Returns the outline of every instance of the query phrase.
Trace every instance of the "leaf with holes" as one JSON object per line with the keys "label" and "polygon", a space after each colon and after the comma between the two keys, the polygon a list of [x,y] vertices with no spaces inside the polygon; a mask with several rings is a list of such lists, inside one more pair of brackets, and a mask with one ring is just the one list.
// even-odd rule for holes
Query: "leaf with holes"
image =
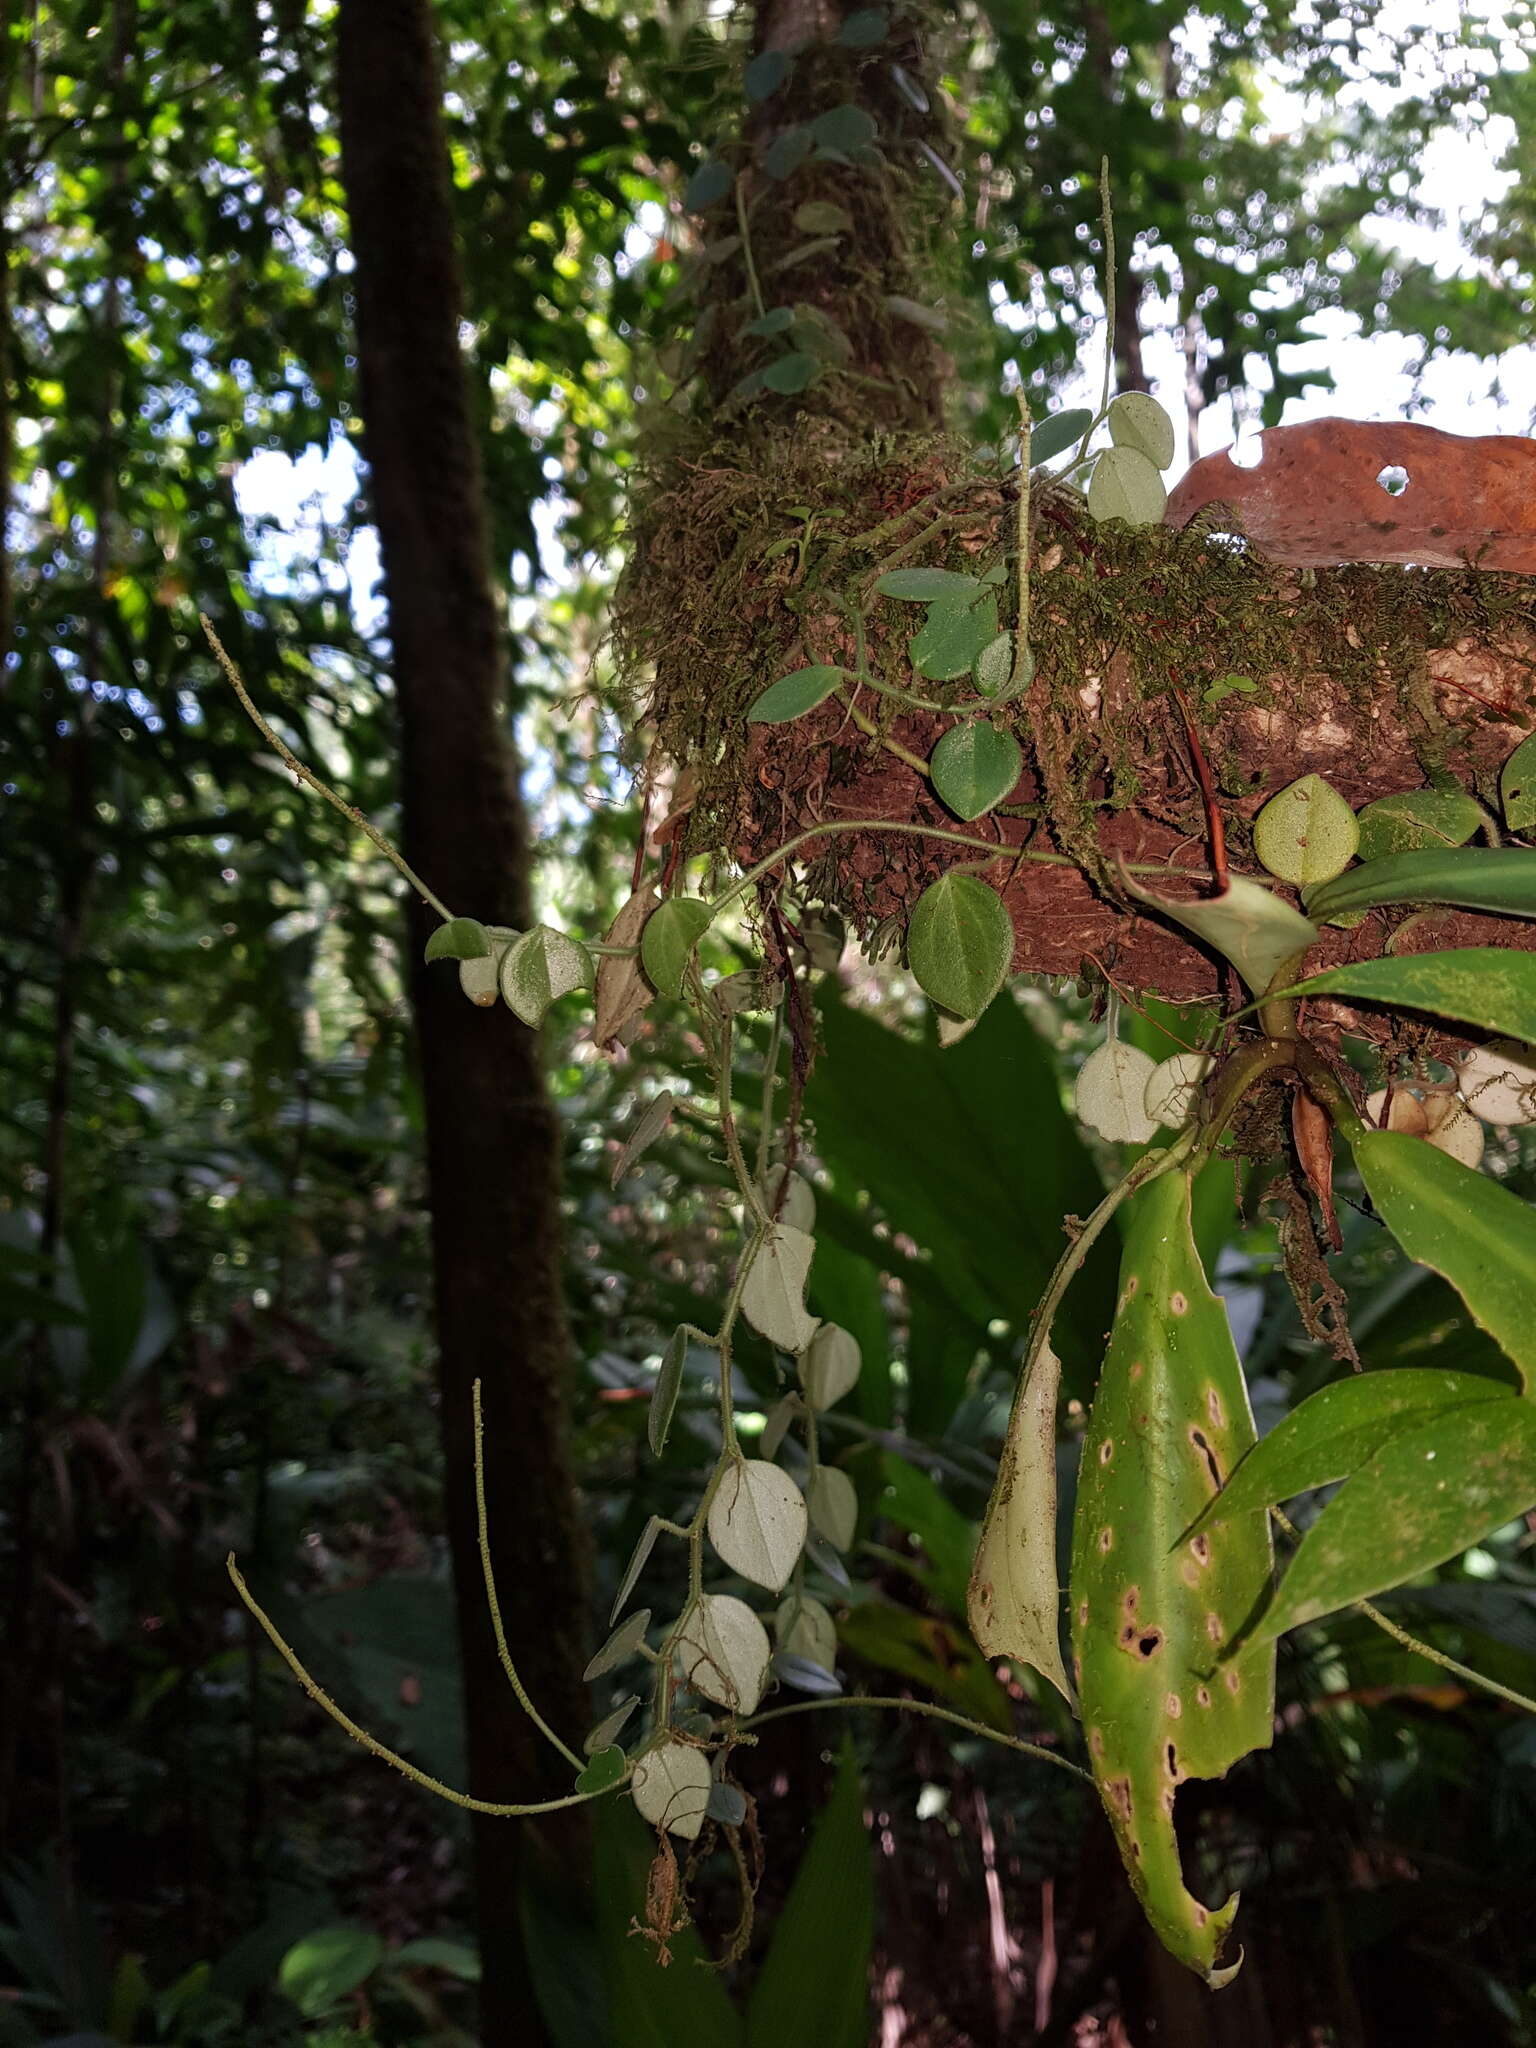
{"label": "leaf with holes", "polygon": [[1022,771],[1023,755],[1015,736],[984,719],[972,719],[951,728],[938,740],[929,764],[935,793],[963,821],[972,821],[989,811],[1011,793]]}
{"label": "leaf with holes", "polygon": [[1261,884],[1244,877],[1231,877],[1227,890],[1218,897],[1185,900],[1169,898],[1144,887],[1122,872],[1122,882],[1129,893],[1189,929],[1229,959],[1253,994],[1264,994],[1278,972],[1320,936],[1315,925]]}
{"label": "leaf with holes", "polygon": [[1464,845],[1484,823],[1481,807],[1463,791],[1423,790],[1386,796],[1366,805],[1357,813],[1359,829],[1358,857],[1363,861],[1375,861],[1397,853]]}
{"label": "leaf with holes", "polygon": [[1128,391],[1117,396],[1108,407],[1107,424],[1115,447],[1133,449],[1146,457],[1159,471],[1168,469],[1174,459],[1175,439],[1173,423],[1167,412],[1148,392]]}
{"label": "leaf with holes", "polygon": [[908,930],[908,955],[913,974],[929,998],[960,1018],[979,1017],[1005,982],[1012,962],[1014,937],[1011,920],[997,893],[975,877],[949,872],[930,885],[913,908]]}
{"label": "leaf with holes", "polygon": [[1113,1331],[1084,1441],[1075,1516],[1069,1605],[1081,1710],[1093,1772],[1131,1881],[1158,1936],[1172,1954],[1216,1987],[1233,1973],[1219,1962],[1238,1903],[1235,1893],[1219,1908],[1207,1909],[1185,1889],[1172,1815],[1177,1788],[1185,1779],[1221,1777],[1240,1757],[1272,1740],[1274,1650],[1254,1646],[1218,1669],[1217,1653],[1250,1614],[1269,1581],[1268,1518],[1262,1509],[1179,1541],[1256,1439],[1244,1381],[1222,1303],[1210,1290],[1195,1246],[1190,1214],[1192,1175],[1178,1170],[1162,1175],[1133,1198]]}
{"label": "leaf with holes", "polygon": [[972,1568],[967,1595],[968,1619],[977,1644],[987,1658],[1005,1657],[1038,1670],[1070,1701],[1071,1693],[1060,1651],[1060,1597],[1056,1558],[1057,1481],[1056,1458],[1056,1413],[1061,1363],[1043,1335],[1024,1364]]}
{"label": "leaf with holes", "polygon": [[1500,778],[1500,800],[1506,827],[1512,832],[1527,833],[1536,825],[1536,734],[1532,734],[1519,745],[1503,766]]}
{"label": "leaf with holes", "polygon": [[708,1538],[724,1564],[745,1578],[778,1593],[785,1585],[804,1546],[809,1527],[805,1498],[784,1470],[762,1460],[737,1458],[727,1463],[707,1514]]}
{"label": "leaf with holes", "polygon": [[1284,1502],[1302,1493],[1348,1476],[1375,1455],[1391,1438],[1454,1411],[1488,1400],[1519,1399],[1501,1382],[1476,1374],[1417,1367],[1358,1374],[1322,1389],[1301,1403],[1241,1459],[1227,1483],[1185,1535],[1192,1535],[1210,1523]]}
{"label": "leaf with holes", "polygon": [[909,643],[909,655],[919,673],[931,680],[952,680],[968,673],[984,649],[998,635],[998,609],[994,595],[978,601],[972,598],[942,599],[930,605],[925,624]]}
{"label": "leaf with holes", "polygon": [[1089,480],[1087,500],[1090,513],[1097,522],[1117,519],[1135,527],[1161,523],[1167,504],[1167,491],[1157,466],[1138,448],[1113,445],[1097,457]]}
{"label": "leaf with holes", "polygon": [[1399,903],[1440,904],[1536,918],[1536,850],[1520,848],[1483,848],[1462,847],[1403,853],[1366,863],[1306,893],[1307,915],[1323,923],[1342,913]]}
{"label": "leaf with holes", "polygon": [[1508,1037],[1536,1041],[1536,955],[1495,948],[1468,948],[1433,953],[1383,957],[1327,970],[1298,983],[1285,993],[1291,996],[1337,994],[1427,1013],[1472,1024]]}
{"label": "leaf with holes", "polygon": [[645,923],[641,937],[641,960],[645,971],[658,992],[680,998],[686,967],[700,938],[714,920],[710,905],[693,897],[668,897],[661,902]]}
{"label": "leaf with holes", "polygon": [[747,712],[748,722],[776,724],[790,722],[822,703],[842,682],[844,672],[838,667],[819,664],[795,671],[781,678],[761,693]]}
{"label": "leaf with holes", "polygon": [[1536,1209],[1483,1174],[1414,1137],[1390,1131],[1372,1131],[1352,1141],[1355,1162],[1374,1205],[1408,1257],[1442,1275],[1461,1294],[1475,1322],[1499,1344],[1520,1370],[1527,1394],[1536,1389],[1536,1335],[1532,1275],[1536,1273]]}
{"label": "leaf with holes", "polygon": [[1447,1561],[1536,1506],[1536,1404],[1514,1397],[1460,1409],[1450,1430],[1441,1418],[1394,1436],[1343,1486],[1306,1534],[1253,1636],[1256,1641],[1269,1641],[1306,1622],[1403,1583]]}
{"label": "leaf with holes", "polygon": [[1075,446],[1090,426],[1093,416],[1086,408],[1070,408],[1050,415],[1033,428],[1030,441],[1030,464],[1032,468]]}

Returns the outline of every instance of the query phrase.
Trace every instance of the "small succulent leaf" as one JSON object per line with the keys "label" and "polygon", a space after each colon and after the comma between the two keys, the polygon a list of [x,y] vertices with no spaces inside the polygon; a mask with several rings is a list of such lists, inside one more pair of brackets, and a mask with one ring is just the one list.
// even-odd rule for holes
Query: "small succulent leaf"
{"label": "small succulent leaf", "polygon": [[1369,1131],[1352,1142],[1355,1162],[1374,1206],[1408,1257],[1440,1274],[1462,1297],[1475,1322],[1494,1339],[1520,1370],[1527,1394],[1536,1389],[1536,1316],[1532,1312],[1532,1275],[1536,1273],[1536,1209],[1491,1179],[1416,1138],[1389,1131]]}
{"label": "small succulent leaf", "polygon": [[[1499,948],[1468,948],[1431,953],[1382,957],[1324,971],[1294,985],[1289,995],[1339,994],[1465,1022],[1513,1038],[1536,1042],[1536,955]],[[1473,1104],[1488,1122],[1501,1121]]]}
{"label": "small succulent leaf", "polygon": [[1396,1435],[1480,1402],[1520,1398],[1499,1382],[1477,1374],[1418,1367],[1374,1371],[1342,1379],[1307,1398],[1241,1458],[1222,1490],[1208,1503],[1195,1524],[1180,1537],[1181,1542],[1212,1523],[1262,1510],[1349,1475],[1362,1466]]}
{"label": "small succulent leaf", "polygon": [[1033,428],[1030,441],[1030,464],[1032,468],[1077,445],[1090,425],[1094,415],[1085,408],[1072,408],[1048,415]]}
{"label": "small succulent leaf", "polygon": [[876,122],[863,108],[852,105],[841,105],[828,110],[811,123],[811,134],[817,147],[824,150],[851,152],[873,141],[878,131]]}
{"label": "small succulent leaf", "polygon": [[1408,851],[1461,846],[1471,839],[1484,822],[1480,806],[1462,791],[1424,790],[1386,796],[1364,806],[1357,814],[1360,834],[1357,857],[1365,862]]}
{"label": "small succulent leaf", "polygon": [[489,957],[492,951],[492,942],[485,926],[471,918],[458,917],[439,925],[428,938],[423,959],[428,963],[443,959],[464,961]]}
{"label": "small succulent leaf", "polygon": [[782,356],[762,369],[760,376],[761,387],[782,395],[796,395],[804,391],[815,377],[821,367],[816,356],[807,350],[796,350]]}
{"label": "small succulent leaf", "polygon": [[[1536,1044],[1505,1037],[1468,1051],[1458,1062],[1458,1083],[1461,1095],[1474,1114],[1485,1123],[1511,1128],[1536,1123]],[[1536,1021],[1536,972],[1529,977],[1532,985],[1531,1017]],[[1536,1029],[1524,1033],[1526,1040],[1536,1038]],[[1512,956],[1496,956],[1502,960]]]}
{"label": "small succulent leaf", "polygon": [[758,1459],[736,1459],[727,1466],[710,1506],[706,1524],[710,1541],[723,1563],[743,1577],[776,1593],[783,1588],[804,1545],[808,1529],[807,1505],[797,1486],[781,1468]]}
{"label": "small succulent leaf", "polygon": [[748,98],[755,102],[766,100],[781,86],[791,69],[791,60],[788,54],[780,49],[763,50],[747,64],[743,73],[743,86]]}
{"label": "small succulent leaf", "polygon": [[711,1787],[707,1811],[709,1818],[726,1827],[738,1827],[746,1817],[746,1798],[741,1788],[733,1783],[713,1781]]}
{"label": "small succulent leaf", "polygon": [[977,577],[940,568],[912,567],[888,572],[875,581],[875,593],[899,600],[930,603],[936,601],[967,601],[979,596],[982,586]]}
{"label": "small succulent leaf", "polygon": [[1254,1634],[1265,1642],[1320,1616],[1413,1579],[1454,1557],[1536,1506],[1536,1404],[1515,1396],[1460,1409],[1450,1430],[1441,1418],[1395,1435],[1349,1479],[1306,1534]]}
{"label": "small succulent leaf", "polygon": [[745,1602],[729,1594],[704,1594],[685,1621],[677,1642],[684,1681],[693,1691],[737,1714],[751,1714],[759,1704],[767,1679],[771,1648],[767,1634],[757,1615]]}
{"label": "small succulent leaf", "polygon": [[860,1375],[862,1359],[859,1343],[851,1333],[835,1323],[823,1322],[799,1360],[799,1372],[807,1404],[813,1411],[820,1412],[834,1405],[853,1389]]}
{"label": "small succulent leaf", "polygon": [[844,1688],[834,1672],[816,1661],[791,1652],[780,1651],[772,1659],[771,1669],[785,1684],[810,1694],[831,1696],[840,1694]]}
{"label": "small succulent leaf", "polygon": [[1398,903],[1438,904],[1536,918],[1536,849],[1463,846],[1398,854],[1363,864],[1306,893],[1307,914],[1321,923],[1342,913]]}
{"label": "small succulent leaf", "polygon": [[1255,1440],[1247,1392],[1223,1305],[1209,1288],[1192,1235],[1190,1172],[1170,1170],[1133,1197],[1114,1326],[1084,1442],[1075,1515],[1070,1602],[1079,1697],[1093,1771],[1129,1877],[1159,1938],[1176,1957],[1211,1983],[1224,1981],[1218,1961],[1238,1904],[1235,1893],[1220,1909],[1206,1909],[1185,1890],[1173,1820],[1175,1790],[1186,1779],[1220,1777],[1242,1756],[1272,1740],[1274,1649],[1252,1646],[1218,1670],[1216,1653],[1251,1612],[1268,1583],[1271,1561],[1267,1516],[1262,1510],[1228,1520],[1186,1543],[1178,1541]]}
{"label": "small succulent leaf", "polygon": [[747,714],[748,723],[778,724],[790,722],[819,705],[836,690],[843,679],[843,671],[839,667],[818,664],[790,673],[772,684],[755,699]]}
{"label": "small succulent leaf", "polygon": [[631,1169],[669,1125],[676,1107],[676,1097],[671,1089],[662,1089],[642,1109],[616,1159],[610,1175],[610,1187],[616,1189]]}
{"label": "small succulent leaf", "polygon": [[1122,883],[1129,893],[1187,928],[1227,957],[1254,995],[1264,994],[1282,967],[1319,937],[1315,925],[1261,884],[1244,877],[1231,877],[1226,891],[1217,897],[1185,900],[1169,898],[1144,887],[1122,873]]}
{"label": "small succulent leaf", "polygon": [[1115,447],[1135,450],[1147,458],[1159,471],[1168,469],[1174,459],[1175,437],[1173,422],[1161,404],[1147,392],[1131,391],[1120,394],[1111,402],[1107,414],[1107,424]]}
{"label": "small succulent leaf", "polygon": [[725,197],[733,186],[733,172],[721,159],[711,158],[704,163],[691,175],[683,195],[683,204],[686,211],[697,213],[705,211]]}
{"label": "small succulent leaf", "polygon": [[953,680],[969,673],[980,653],[999,633],[996,597],[989,595],[981,601],[969,598],[939,600],[930,604],[925,624],[909,642],[908,654],[918,672],[930,680]]}
{"label": "small succulent leaf", "polygon": [[591,1659],[583,1672],[583,1683],[589,1683],[606,1674],[635,1655],[644,1639],[651,1617],[651,1610],[647,1608],[635,1611],[616,1626],[607,1640]]}
{"label": "small succulent leaf", "polygon": [[676,896],[663,899],[645,923],[641,937],[641,962],[651,982],[660,993],[676,998],[681,996],[687,964],[703,934],[714,920],[710,905],[697,898]]}
{"label": "small succulent leaf", "polygon": [[751,321],[743,331],[748,337],[767,338],[787,331],[794,322],[794,309],[790,306],[778,306]]}
{"label": "small succulent leaf", "polygon": [[836,1624],[828,1609],[812,1596],[797,1590],[788,1594],[776,1611],[774,1629],[780,1653],[809,1662],[830,1674],[835,1668],[837,1649]]}
{"label": "small succulent leaf", "polygon": [[833,1583],[846,1592],[851,1591],[851,1581],[845,1565],[835,1549],[820,1536],[813,1533],[808,1535],[805,1547],[806,1558]]}
{"label": "small succulent leaf", "polygon": [[502,997],[522,1022],[537,1029],[550,1006],[563,995],[592,984],[595,970],[592,956],[585,947],[547,926],[539,925],[521,937],[503,956],[499,975]]}
{"label": "small succulent leaf", "polygon": [[1147,1078],[1144,1095],[1144,1108],[1147,1115],[1158,1127],[1176,1130],[1184,1127],[1192,1118],[1199,1092],[1214,1063],[1210,1054],[1186,1051],[1174,1054],[1158,1063]]}
{"label": "small succulent leaf", "polygon": [[1013,735],[984,719],[970,719],[949,729],[937,743],[929,764],[935,793],[963,821],[975,820],[1006,798],[1016,785],[1023,768],[1022,750]]}
{"label": "small succulent leaf", "polygon": [[641,1574],[663,1526],[661,1518],[652,1515],[648,1520],[639,1537],[621,1578],[609,1620],[615,1619],[625,1606]]}
{"label": "small succulent leaf", "polygon": [[[600,1047],[610,1045],[654,999],[654,991],[647,983],[637,954],[623,955],[599,953],[594,978],[594,1040]],[[644,926],[659,900],[653,886],[647,885],[632,894],[617,915],[604,940],[608,946],[638,947]]]}
{"label": "small succulent leaf", "polygon": [[793,215],[794,225],[804,233],[819,236],[836,236],[848,232],[852,226],[851,217],[841,206],[826,200],[809,200],[798,206]]}
{"label": "small succulent leaf", "polygon": [[1013,957],[1014,935],[1010,916],[995,891],[975,877],[949,872],[930,884],[915,905],[909,923],[907,947],[912,973],[931,1000],[963,1019],[979,1018],[1006,981]]}
{"label": "small succulent leaf", "polygon": [[687,1332],[681,1326],[672,1334],[663,1353],[648,1409],[647,1428],[648,1442],[653,1455],[660,1456],[664,1450],[679,1396],[688,1350]]}
{"label": "small succulent leaf", "polygon": [[850,1476],[837,1467],[818,1466],[812,1474],[807,1493],[807,1506],[811,1527],[839,1552],[845,1552],[852,1546],[856,1528],[858,1507],[857,1494]]}
{"label": "small succulent leaf", "polygon": [[978,692],[998,701],[1012,682],[1014,661],[1014,637],[1012,632],[1004,630],[987,644],[976,657],[973,667],[973,675]]}
{"label": "small succulent leaf", "polygon": [[635,1761],[631,1789],[636,1806],[644,1818],[653,1825],[688,1839],[697,1838],[705,1819],[712,1780],[708,1756],[701,1748],[669,1738],[644,1751]]}
{"label": "small succulent leaf", "polygon": [[1114,1143],[1149,1143],[1159,1126],[1146,1109],[1147,1090],[1157,1065],[1148,1054],[1124,1041],[1109,1039],[1090,1054],[1077,1075],[1074,1092],[1074,1108],[1079,1121]]}
{"label": "small succulent leaf", "polygon": [[1047,1341],[1038,1341],[1025,1359],[969,1580],[967,1608],[971,1632],[985,1657],[1005,1657],[1037,1670],[1070,1701],[1071,1691],[1060,1649],[1060,1600],[1056,1556],[1057,1491],[1056,1418],[1061,1363]]}
{"label": "small succulent leaf", "polygon": [[577,1776],[574,1787],[577,1791],[587,1795],[599,1794],[610,1790],[622,1781],[628,1768],[628,1761],[622,1748],[615,1745],[602,1745],[589,1752],[589,1760]]}
{"label": "small succulent leaf", "polygon": [[1121,520],[1134,527],[1160,524],[1166,511],[1167,491],[1157,465],[1137,448],[1117,445],[1104,450],[1095,461],[1088,485],[1087,498],[1089,512],[1096,521]]}
{"label": "small succulent leaf", "polygon": [[741,1293],[741,1311],[759,1333],[781,1349],[797,1353],[807,1347],[819,1323],[807,1310],[803,1299],[815,1246],[811,1234],[782,1223],[771,1227],[753,1252]]}
{"label": "small succulent leaf", "polygon": [[1520,744],[1505,763],[1500,775],[1500,799],[1505,825],[1509,831],[1526,834],[1536,825],[1536,732]]}
{"label": "small succulent leaf", "polygon": [[1311,773],[1296,780],[1266,803],[1253,824],[1254,853],[1269,872],[1289,883],[1300,885],[1322,884],[1342,872],[1354,856],[1360,837],[1360,825],[1348,804],[1323,777]]}
{"label": "small succulent leaf", "polygon": [[588,1733],[583,1742],[584,1753],[591,1756],[613,1744],[640,1703],[640,1695],[632,1693],[625,1698]]}

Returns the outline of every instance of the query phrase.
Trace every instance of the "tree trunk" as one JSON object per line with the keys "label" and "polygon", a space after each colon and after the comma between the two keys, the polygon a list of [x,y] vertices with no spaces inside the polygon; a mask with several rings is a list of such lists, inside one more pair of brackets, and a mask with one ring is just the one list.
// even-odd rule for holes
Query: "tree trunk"
{"label": "tree trunk", "polygon": [[[430,0],[341,0],[337,72],[344,176],[350,210],[362,407],[401,718],[405,841],[410,861],[457,910],[520,927],[530,922],[528,832],[506,739],[504,652],[488,549],[481,473],[459,347],[461,292]],[[568,1793],[573,1775],[523,1717],[500,1671],[479,1572],[472,1479],[471,1383],[482,1377],[492,1548],[513,1657],[546,1718],[572,1736],[585,1724],[581,1549],[564,1404],[568,1352],[563,1313],[558,1197],[559,1127],[543,1086],[537,1038],[501,1007],[480,1011],[463,998],[452,968],[419,966],[426,921],[418,906],[411,925],[412,983],[426,1112],[449,1527],[455,1571],[472,1791],[483,1799],[532,1800]],[[564,1814],[539,1822],[478,1819],[475,1828],[484,2038],[490,2043],[543,2041],[519,1924],[519,1889],[556,1864],[567,1874],[585,1846],[582,1826]]]}

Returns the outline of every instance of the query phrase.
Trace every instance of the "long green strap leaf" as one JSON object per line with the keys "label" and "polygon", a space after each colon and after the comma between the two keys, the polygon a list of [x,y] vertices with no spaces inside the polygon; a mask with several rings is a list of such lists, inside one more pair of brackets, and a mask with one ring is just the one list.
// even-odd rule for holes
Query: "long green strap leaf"
{"label": "long green strap leaf", "polygon": [[1135,1198],[1114,1328],[1085,1439],[1075,1521],[1070,1599],[1076,1674],[1092,1768],[1132,1884],[1164,1946],[1214,1987],[1228,1980],[1237,1966],[1218,1963],[1238,1902],[1235,1893],[1217,1910],[1205,1907],[1185,1889],[1173,1821],[1176,1790],[1185,1779],[1220,1777],[1243,1755],[1271,1740],[1274,1680],[1273,1646],[1248,1646],[1222,1668],[1218,1652],[1250,1615],[1267,1588],[1271,1565],[1267,1515],[1261,1510],[1215,1524],[1205,1533],[1180,1541],[1255,1439],[1254,1426],[1224,1307],[1208,1286],[1192,1237],[1190,1174],[1165,1173]]}
{"label": "long green strap leaf", "polygon": [[1356,962],[1317,974],[1280,993],[1292,998],[1320,994],[1346,995],[1470,1023],[1497,1034],[1536,1042],[1536,954],[1497,948],[1466,948]]}
{"label": "long green strap leaf", "polygon": [[1320,923],[1344,913],[1398,903],[1435,903],[1529,917],[1536,916],[1536,849],[1455,847],[1412,851],[1366,862],[1305,893],[1306,914]]}

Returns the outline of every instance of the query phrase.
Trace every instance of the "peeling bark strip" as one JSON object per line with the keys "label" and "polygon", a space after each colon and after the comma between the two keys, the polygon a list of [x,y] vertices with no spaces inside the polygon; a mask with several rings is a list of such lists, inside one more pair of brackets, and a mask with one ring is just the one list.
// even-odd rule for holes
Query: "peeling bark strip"
{"label": "peeling bark strip", "polygon": [[[930,156],[955,157],[921,26],[898,13],[878,54],[839,48],[840,5],[763,8],[757,48],[784,48],[806,35],[785,81],[718,152],[733,192],[701,213],[697,330],[678,359],[679,404],[639,475],[614,635],[621,670],[655,723],[659,756],[685,766],[694,784],[683,849],[757,861],[807,826],[862,818],[956,827],[920,769],[949,720],[861,689],[852,709],[836,694],[791,724],[747,725],[746,711],[770,684],[807,666],[855,667],[861,648],[886,683],[943,703],[970,695],[970,684],[927,681],[908,652],[924,614],[873,590],[882,572],[928,566],[993,577],[999,623],[1012,626],[1018,605],[1017,476],[942,432],[949,361],[929,327],[893,316],[893,303],[933,310],[962,239]],[[1000,844],[988,881],[1002,893],[1015,929],[1015,971],[1101,975],[1182,1001],[1219,993],[1224,969],[1187,935],[1125,900],[1114,863],[1165,863],[1200,889],[1211,838],[1190,732],[1208,764],[1235,871],[1255,871],[1248,825],[1268,797],[1303,773],[1322,774],[1352,806],[1427,788],[1468,790],[1496,814],[1498,768],[1536,723],[1536,583],[1515,572],[1536,566],[1536,444],[1335,421],[1269,431],[1257,471],[1209,457],[1175,492],[1166,529],[1097,525],[1038,472],[1031,555],[1034,680],[1023,697],[988,714],[1025,752],[1018,786],[970,830]],[[849,914],[862,934],[906,917],[928,883],[975,852],[900,834],[846,834],[796,855],[807,893]],[[1324,934],[1318,966],[1404,949],[1536,943],[1536,926],[1456,912],[1413,921],[1396,910]],[[784,344],[758,331],[762,305],[834,327],[829,363],[796,393],[751,387]],[[788,133],[850,103],[868,111],[876,137],[860,161],[776,166],[771,153]],[[795,217],[807,206],[843,211],[848,231],[817,237]],[[1211,533],[1220,500],[1247,518],[1245,547]],[[1059,868],[1011,858],[1022,846],[1068,857]],[[892,91],[893,54],[916,96]]]}
{"label": "peeling bark strip", "polygon": [[[429,0],[341,0],[337,72],[345,175],[354,255],[359,364],[372,506],[380,534],[402,739],[405,845],[409,859],[451,901],[522,929],[529,924],[527,828],[504,738],[505,655],[490,569],[481,477],[458,340],[462,300]],[[582,1545],[568,1445],[558,1194],[559,1132],[538,1065],[536,1037],[501,1007],[485,1012],[464,1001],[456,978],[421,968],[425,922],[414,905],[409,951],[426,1112],[448,1518],[454,1561],[472,1792],[487,1800],[533,1800],[570,1791],[570,1771],[539,1739],[503,1681],[480,1577],[472,1470],[471,1381],[483,1375],[491,1536],[508,1636],[531,1693],[556,1727],[584,1726]],[[484,2039],[536,2046],[547,2038],[524,1963],[519,1883],[549,1889],[557,1861],[574,1880],[582,1864],[582,1825],[564,1814],[534,1821],[475,1820]]]}

